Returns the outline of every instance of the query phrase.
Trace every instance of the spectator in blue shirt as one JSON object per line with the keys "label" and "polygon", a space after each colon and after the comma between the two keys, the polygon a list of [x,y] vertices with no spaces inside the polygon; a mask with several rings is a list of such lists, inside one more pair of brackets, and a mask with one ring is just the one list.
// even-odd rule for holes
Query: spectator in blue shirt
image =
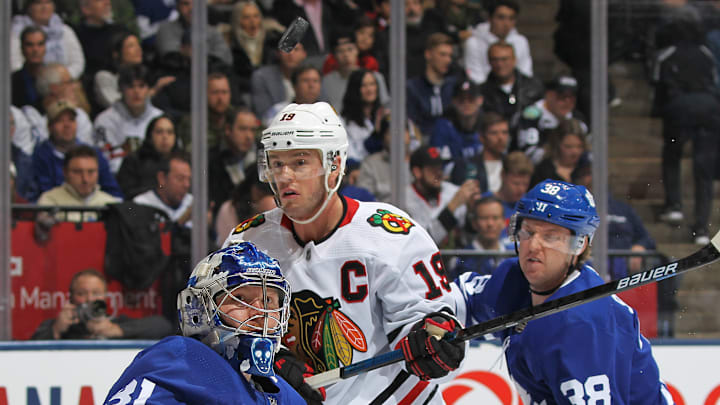
{"label": "spectator in blue shirt", "polygon": [[429,138],[435,121],[442,116],[450,106],[452,101],[453,89],[458,79],[454,74],[448,75],[452,62],[453,42],[448,35],[441,33],[434,33],[428,37],[424,54],[426,65],[424,74],[407,80],[407,116],[418,126],[425,137]]}
{"label": "spectator in blue shirt", "polygon": [[[32,163],[35,180],[38,186],[37,195],[33,195],[33,200],[37,198],[38,194],[60,185],[64,182],[63,165],[65,152],[79,143],[76,138],[77,127],[75,105],[67,100],[58,100],[50,105],[47,109],[49,139],[36,146],[32,158]],[[100,152],[95,149],[98,153],[99,175],[99,183],[102,190],[114,196],[122,198],[123,194],[116,180],[110,172],[108,162]]]}
{"label": "spectator in blue shirt", "polygon": [[434,124],[431,135],[430,144],[437,147],[450,155],[452,160],[456,164],[464,162],[481,153],[483,148],[480,138],[480,131],[482,123],[482,111],[483,97],[480,92],[479,86],[467,80],[457,82],[453,89],[452,106],[447,112],[445,117],[437,119]]}

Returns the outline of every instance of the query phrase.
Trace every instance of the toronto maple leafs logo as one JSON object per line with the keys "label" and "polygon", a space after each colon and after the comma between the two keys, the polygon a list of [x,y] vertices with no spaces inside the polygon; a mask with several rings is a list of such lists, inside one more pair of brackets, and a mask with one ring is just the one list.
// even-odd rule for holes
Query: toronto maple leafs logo
{"label": "toronto maple leafs logo", "polygon": [[414,224],[408,219],[384,209],[377,209],[376,213],[371,215],[367,220],[367,221],[371,226],[380,227],[391,233],[399,233],[407,235]]}
{"label": "toronto maple leafs logo", "polygon": [[288,325],[288,332],[283,339],[283,343],[292,351],[313,366],[317,372],[322,372],[342,366],[352,365],[354,351],[366,352],[368,348],[367,341],[364,334],[357,324],[341,311],[340,301],[334,297],[322,298],[310,290],[303,290],[298,292],[293,292],[291,303],[291,318]]}
{"label": "toronto maple leafs logo", "polygon": [[201,327],[201,321],[204,309],[204,306],[200,302],[200,301],[197,297],[193,296],[189,301],[190,302],[185,304],[185,311],[183,311],[184,319],[181,319],[181,323],[189,326],[195,328]]}

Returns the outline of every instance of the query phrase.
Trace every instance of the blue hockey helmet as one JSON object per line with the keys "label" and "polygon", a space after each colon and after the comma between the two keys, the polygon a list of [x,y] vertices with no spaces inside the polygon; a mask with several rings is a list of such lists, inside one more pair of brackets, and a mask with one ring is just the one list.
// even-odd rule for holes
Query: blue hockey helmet
{"label": "blue hockey helmet", "polygon": [[546,179],[535,186],[529,191],[517,202],[516,209],[510,224],[510,233],[514,238],[519,229],[522,219],[529,218],[547,222],[569,229],[576,236],[580,238],[587,236],[590,244],[599,224],[599,220],[593,196],[585,187],[555,180]]}
{"label": "blue hockey helmet", "polygon": [[[279,347],[281,337],[286,332],[289,314],[290,287],[282,273],[277,260],[260,251],[255,245],[249,242],[241,242],[213,252],[198,263],[191,275],[186,288],[178,294],[178,316],[182,333],[186,336],[197,338],[226,358],[235,367],[241,371],[264,376],[273,375],[272,360]],[[259,304],[244,301],[242,296],[236,296],[232,293],[240,287],[254,286],[263,288]],[[247,314],[246,319],[237,319],[238,315],[233,315],[223,312],[220,308],[226,303],[232,303],[237,308],[244,309],[240,313]],[[268,293],[272,290],[278,294],[278,305],[269,305]]]}

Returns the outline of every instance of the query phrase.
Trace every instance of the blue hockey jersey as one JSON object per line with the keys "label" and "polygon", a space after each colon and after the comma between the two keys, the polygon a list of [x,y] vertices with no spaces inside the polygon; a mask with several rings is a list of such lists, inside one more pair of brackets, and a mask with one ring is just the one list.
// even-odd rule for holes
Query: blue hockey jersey
{"label": "blue hockey jersey", "polygon": [[[503,340],[508,368],[525,405],[578,404],[598,403],[620,405],[627,404],[640,405],[673,404],[672,396],[660,379],[658,367],[652,355],[650,343],[640,334],[638,318],[634,310],[617,297],[613,295],[499,332],[496,336]],[[458,316],[466,315],[466,325],[482,322],[530,306],[531,300],[528,283],[523,275],[517,258],[506,259],[489,277],[473,273],[465,273],[456,280],[463,297],[458,304]],[[586,265],[578,271],[574,271],[560,288],[548,297],[548,301],[602,284],[602,280],[592,268]]]}
{"label": "blue hockey jersey", "polygon": [[252,377],[263,387],[262,391],[257,389],[238,372],[234,370],[226,360],[204,344],[194,339],[181,336],[170,336],[139,353],[111,389],[105,400],[104,405],[153,404],[171,405],[182,404],[221,404],[225,405],[234,404],[306,404],[294,389],[280,377],[266,378]]}

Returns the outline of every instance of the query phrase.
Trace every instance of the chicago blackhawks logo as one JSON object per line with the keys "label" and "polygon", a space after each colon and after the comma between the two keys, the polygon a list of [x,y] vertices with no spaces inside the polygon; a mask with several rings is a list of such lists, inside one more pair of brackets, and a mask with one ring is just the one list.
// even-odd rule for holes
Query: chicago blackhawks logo
{"label": "chicago blackhawks logo", "polygon": [[234,229],[232,234],[237,234],[241,233],[250,228],[258,226],[265,222],[264,214],[258,214],[242,222]]}
{"label": "chicago blackhawks logo", "polygon": [[383,209],[377,209],[376,213],[370,216],[367,220],[370,225],[382,227],[382,228],[391,233],[401,233],[407,235],[414,224],[406,218]]}
{"label": "chicago blackhawks logo", "polygon": [[348,317],[340,309],[340,301],[334,297],[322,298],[309,290],[303,290],[298,292],[293,292],[291,303],[291,316],[288,326],[288,332],[283,339],[283,343],[294,353],[313,367],[316,372],[323,372],[335,368],[352,364],[354,350],[366,352],[368,347],[366,339],[361,329]]}

